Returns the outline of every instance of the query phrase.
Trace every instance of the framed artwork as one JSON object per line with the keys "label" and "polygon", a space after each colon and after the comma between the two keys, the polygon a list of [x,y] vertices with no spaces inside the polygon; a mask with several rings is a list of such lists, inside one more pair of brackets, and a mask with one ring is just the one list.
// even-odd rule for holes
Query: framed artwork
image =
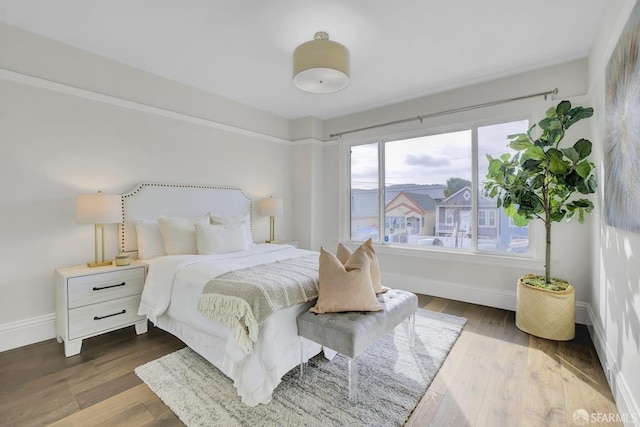
{"label": "framed artwork", "polygon": [[606,102],[605,106],[606,124],[604,183],[604,207],[606,224],[618,228],[640,233],[640,3],[636,3],[606,68]]}

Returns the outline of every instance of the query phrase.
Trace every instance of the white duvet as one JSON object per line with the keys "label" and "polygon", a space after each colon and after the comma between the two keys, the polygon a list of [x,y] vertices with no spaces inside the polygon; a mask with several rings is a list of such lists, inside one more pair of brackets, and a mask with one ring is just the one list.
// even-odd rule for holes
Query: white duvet
{"label": "white duvet", "polygon": [[[314,252],[298,249],[288,245],[257,244],[244,251],[225,254],[165,256],[146,261],[149,267],[139,310],[139,315],[145,315],[157,326],[175,335],[232,379],[240,397],[245,404],[252,406],[270,401],[272,393],[283,375],[298,364],[300,359],[300,347],[295,318],[310,307],[311,302],[280,310],[272,315],[261,325],[259,337],[254,347],[254,353],[246,355],[238,345],[228,328],[202,315],[197,309],[197,302],[205,285],[209,280],[229,271],[240,269],[284,259],[314,254]],[[305,348],[307,358],[317,354],[321,347],[310,342]]]}

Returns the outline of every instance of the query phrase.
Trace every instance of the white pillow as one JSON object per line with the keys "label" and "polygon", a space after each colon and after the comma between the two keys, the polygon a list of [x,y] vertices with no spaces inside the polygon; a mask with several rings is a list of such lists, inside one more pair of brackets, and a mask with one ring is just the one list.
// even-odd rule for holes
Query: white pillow
{"label": "white pillow", "polygon": [[142,260],[162,256],[167,254],[165,249],[164,242],[159,225],[157,220],[141,219],[135,222],[138,251],[138,258]]}
{"label": "white pillow", "polygon": [[245,232],[243,226],[238,224],[226,225],[195,224],[196,238],[196,243],[198,254],[205,255],[209,254],[233,252],[245,250],[249,247],[245,238]]}
{"label": "white pillow", "polygon": [[238,225],[242,227],[244,231],[245,240],[248,246],[253,244],[253,238],[251,233],[250,214],[242,215],[230,215],[226,216],[218,215],[213,213],[209,213],[210,223],[216,225]]}
{"label": "white pillow", "polygon": [[180,217],[160,216],[158,219],[160,230],[164,241],[164,245],[167,255],[193,254],[197,254],[195,224],[208,224],[208,216],[197,218],[186,218]]}

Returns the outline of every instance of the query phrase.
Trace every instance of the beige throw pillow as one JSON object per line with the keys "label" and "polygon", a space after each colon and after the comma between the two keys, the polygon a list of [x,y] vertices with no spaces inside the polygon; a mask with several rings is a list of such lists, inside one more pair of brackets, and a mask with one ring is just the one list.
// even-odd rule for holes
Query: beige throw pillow
{"label": "beige throw pillow", "polygon": [[316,313],[346,312],[351,311],[378,311],[382,310],[373,291],[370,273],[370,257],[363,251],[353,254],[344,264],[333,254],[321,248],[319,260],[319,296],[315,306],[309,310]]}
{"label": "beige throw pillow", "polygon": [[[372,281],[372,285],[375,293],[380,294],[388,291],[390,289],[381,285],[381,274],[376,254],[372,243],[372,239],[370,238],[355,250],[365,252],[370,259],[370,273]],[[346,263],[350,256],[354,253],[347,247],[343,244],[339,243],[336,254],[337,258],[344,264]]]}

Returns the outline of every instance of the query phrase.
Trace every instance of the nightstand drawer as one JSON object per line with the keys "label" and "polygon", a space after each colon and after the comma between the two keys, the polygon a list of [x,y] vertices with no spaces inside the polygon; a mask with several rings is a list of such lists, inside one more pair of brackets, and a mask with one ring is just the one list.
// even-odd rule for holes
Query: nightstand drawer
{"label": "nightstand drawer", "polygon": [[90,305],[76,308],[69,310],[69,339],[75,339],[89,335],[94,335],[101,332],[115,329],[125,324],[131,324],[137,321],[144,319],[144,317],[137,314],[140,302],[140,296],[137,295]]}
{"label": "nightstand drawer", "polygon": [[144,267],[129,269],[69,278],[68,281],[68,307],[71,309],[78,307],[87,305],[134,295],[141,293],[144,285],[145,273]]}

